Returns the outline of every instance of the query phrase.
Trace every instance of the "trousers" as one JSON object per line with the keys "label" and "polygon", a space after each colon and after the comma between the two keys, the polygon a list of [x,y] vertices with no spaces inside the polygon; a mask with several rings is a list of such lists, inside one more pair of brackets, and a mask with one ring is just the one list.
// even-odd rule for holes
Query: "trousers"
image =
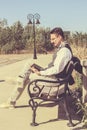
{"label": "trousers", "polygon": [[[17,84],[14,89],[9,98],[8,97],[8,102],[11,102],[9,103],[13,102],[17,103],[15,102],[19,99],[23,92],[25,88],[28,84],[29,82],[35,79],[40,79],[51,80],[56,81],[58,80],[52,77],[43,76],[39,76],[36,74],[31,72],[30,70],[30,66],[34,63],[38,64],[37,63],[37,59],[36,61],[32,59],[28,61],[25,65],[23,70],[19,75],[17,79]],[[56,86],[58,84],[47,83],[47,86],[51,86],[50,85]],[[47,90],[43,90],[46,91],[48,91],[48,87],[45,89]],[[40,84],[43,85],[43,83]]]}

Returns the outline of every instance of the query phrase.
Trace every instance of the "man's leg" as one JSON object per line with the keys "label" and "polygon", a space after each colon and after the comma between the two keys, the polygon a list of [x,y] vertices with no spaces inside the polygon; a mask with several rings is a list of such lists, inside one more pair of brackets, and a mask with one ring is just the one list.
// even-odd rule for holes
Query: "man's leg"
{"label": "man's leg", "polygon": [[25,76],[24,78],[20,77],[18,77],[17,85],[16,86],[13,91],[11,95],[8,99],[7,102],[4,103],[0,105],[0,108],[8,108],[15,107],[16,103],[16,102],[19,98],[23,92],[23,91],[28,83],[29,81],[29,76],[31,72],[29,71],[28,71]]}
{"label": "man's leg", "polygon": [[29,76],[31,72],[29,70],[25,75],[25,77],[23,77],[19,76],[17,80],[17,84],[12,93],[7,102],[11,104],[16,104],[16,102],[20,97],[24,90],[26,86],[29,82]]}
{"label": "man's leg", "polygon": [[8,99],[7,102],[4,103],[0,105],[0,108],[4,108],[15,107],[16,101],[18,100],[22,93],[29,81],[29,75],[31,74],[31,70],[30,72],[29,67],[32,65],[30,64],[28,65],[27,63],[27,67],[25,67],[21,74],[22,75],[19,75],[17,80],[17,84],[13,91],[11,95]]}

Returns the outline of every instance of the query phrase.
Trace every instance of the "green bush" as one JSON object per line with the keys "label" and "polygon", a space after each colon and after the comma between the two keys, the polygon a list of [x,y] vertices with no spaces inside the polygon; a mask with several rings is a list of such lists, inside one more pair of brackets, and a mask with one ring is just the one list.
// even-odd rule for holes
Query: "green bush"
{"label": "green bush", "polygon": [[14,44],[10,44],[8,43],[4,45],[1,49],[1,54],[8,54],[12,53],[14,48]]}

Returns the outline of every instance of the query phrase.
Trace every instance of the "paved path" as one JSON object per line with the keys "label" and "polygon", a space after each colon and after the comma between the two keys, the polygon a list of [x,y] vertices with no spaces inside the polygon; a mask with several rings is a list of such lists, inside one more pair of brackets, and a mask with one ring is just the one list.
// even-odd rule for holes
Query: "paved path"
{"label": "paved path", "polygon": [[8,55],[0,55],[0,67],[6,65],[14,63],[28,58],[32,56],[32,54],[19,54],[21,55],[17,54],[10,54]]}
{"label": "paved path", "polygon": [[[64,119],[57,121],[53,121],[51,120],[57,118],[57,107],[49,108],[38,108],[39,114],[38,112],[37,118],[37,122],[41,123],[40,124],[39,126],[33,127],[30,125],[32,118],[32,112],[31,108],[27,107],[21,107],[23,108],[9,109],[0,109],[0,130],[46,130],[44,129],[49,130],[79,130],[81,129],[69,128],[68,128],[66,124],[67,124],[68,120],[64,120]],[[0,103],[4,102],[9,96],[14,88],[16,84],[16,78],[24,66],[27,59],[21,61],[11,64],[10,64],[3,66],[0,67],[0,78],[1,80],[5,80],[5,82],[0,82]],[[18,106],[23,105],[28,105],[28,100],[29,98],[27,92],[27,88],[26,88],[21,97],[18,101],[17,104]],[[51,55],[42,55],[38,57],[38,63],[43,65],[43,66],[47,64],[51,58]],[[73,121],[76,122],[78,121]],[[49,121],[50,119],[51,121]]]}

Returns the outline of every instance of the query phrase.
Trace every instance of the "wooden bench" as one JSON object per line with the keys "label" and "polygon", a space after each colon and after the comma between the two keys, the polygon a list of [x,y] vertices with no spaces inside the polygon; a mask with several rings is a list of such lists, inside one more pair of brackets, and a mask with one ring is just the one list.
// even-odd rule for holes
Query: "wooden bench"
{"label": "wooden bench", "polygon": [[[62,102],[63,103],[66,114],[67,117],[69,121],[68,125],[70,126],[74,126],[73,121],[72,123],[71,115],[68,108],[67,101],[67,97],[66,99],[67,95],[71,94],[70,93],[68,85],[69,87],[69,80],[74,68],[76,63],[74,64],[72,60],[71,60],[68,65],[66,69],[66,76],[67,74],[66,78],[56,81],[52,81],[39,79],[34,80],[30,82],[28,86],[29,102],[30,107],[31,107],[33,112],[33,116],[31,125],[34,126],[38,125],[38,123],[36,123],[36,111],[38,107],[52,107],[58,105]],[[56,94],[55,95],[51,95],[50,93],[52,88],[53,88],[51,85],[48,93],[44,93],[42,92],[44,88],[45,88],[47,83],[51,83],[49,84],[53,83],[51,84],[55,83],[58,85],[54,86],[57,88]],[[37,84],[41,83],[39,84],[44,83],[44,84],[45,85],[40,86]],[[60,87],[63,85],[63,88]]]}

